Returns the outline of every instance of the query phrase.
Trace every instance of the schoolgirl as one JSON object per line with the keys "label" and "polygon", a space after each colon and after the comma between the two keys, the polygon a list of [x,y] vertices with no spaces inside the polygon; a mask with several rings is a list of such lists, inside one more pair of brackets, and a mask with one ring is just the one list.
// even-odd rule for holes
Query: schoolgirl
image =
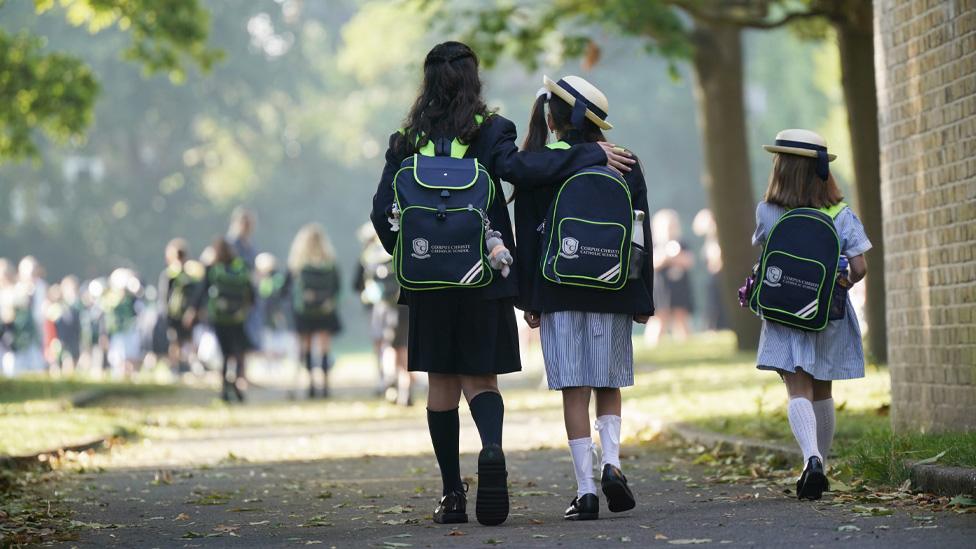
{"label": "schoolgirl", "polygon": [[189,308],[201,273],[194,273],[188,268],[188,245],[184,239],[176,238],[168,242],[164,250],[165,267],[160,274],[157,289],[158,309],[165,314],[167,325],[168,356],[170,368],[175,372],[188,371],[192,358],[192,325],[184,324],[184,318]]}
{"label": "schoolgirl", "polygon": [[229,403],[232,391],[239,402],[243,402],[246,387],[245,368],[245,355],[249,345],[248,337],[245,332],[245,322],[253,306],[255,293],[250,280],[250,272],[243,259],[236,255],[229,243],[222,237],[216,237],[211,247],[213,253],[212,262],[207,265],[204,276],[193,299],[194,306],[191,313],[186,316],[186,326],[190,326],[205,313],[207,321],[213,328],[222,356],[222,382],[221,399]]}
{"label": "schoolgirl", "polygon": [[[549,389],[562,391],[565,424],[577,482],[577,493],[563,517],[568,520],[590,520],[598,518],[599,504],[592,472],[592,462],[589,405],[592,392],[596,394],[597,427],[602,447],[602,490],[606,496],[609,509],[615,513],[635,507],[634,497],[620,468],[621,387],[633,385],[632,322],[645,323],[654,311],[652,299],[653,274],[649,261],[642,261],[639,278],[631,279],[619,290],[596,289],[554,283],[544,278],[540,263],[541,247],[524,244],[518,250],[518,260],[524,267],[520,279],[520,306],[530,327],[541,327],[542,346]],[[581,77],[568,76],[556,82],[546,78],[533,106],[529,131],[522,148],[532,151],[554,151],[574,144],[606,141],[602,132],[613,127],[606,120],[608,101],[601,91]],[[515,184],[516,231],[519,242],[540,242],[537,228],[544,223],[562,180],[548,177],[546,184],[528,188]],[[647,190],[639,164],[624,175],[635,210],[647,211]],[[650,228],[646,216],[641,220],[642,248],[649,250]],[[547,144],[550,131],[555,134],[556,142]],[[582,111],[580,101],[586,108],[584,118],[574,114]]]}
{"label": "schoolgirl", "polygon": [[[828,486],[825,470],[825,462],[831,448],[835,424],[832,381],[864,377],[864,360],[860,328],[853,307],[848,299],[844,318],[830,321],[822,332],[805,331],[763,319],[756,368],[778,372],[785,383],[789,398],[787,409],[790,426],[803,454],[804,468],[796,486],[798,499],[819,499]],[[836,282],[848,288],[866,275],[865,254],[872,246],[859,219],[842,201],[843,197],[829,170],[828,161],[833,161],[836,155],[828,153],[826,141],[813,131],[792,129],[777,133],[776,144],[763,147],[774,155],[773,166],[764,200],[757,207],[756,216],[757,226],[751,242],[756,246],[764,246],[773,227],[782,215],[791,209],[803,207],[835,211],[834,224],[840,243],[841,256],[848,258],[849,271]]]}
{"label": "schoolgirl", "polygon": [[[479,456],[476,514],[479,523],[497,526],[507,518],[509,507],[505,461],[502,446],[503,401],[497,386],[497,375],[521,370],[513,305],[517,287],[514,276],[497,276],[485,287],[401,292],[400,302],[409,306],[408,369],[429,373],[428,424],[443,483],[443,495],[432,517],[436,523],[467,522],[465,487],[460,478],[458,401],[463,392],[484,446]],[[613,161],[623,167],[628,159],[612,152],[612,146],[586,145],[554,154],[517,153],[514,123],[489,111],[482,98],[477,56],[467,45],[457,42],[446,42],[433,47],[423,62],[423,83],[401,131],[392,134],[386,154],[386,162],[373,203],[371,220],[385,249],[392,254],[397,243],[396,220],[391,214],[395,195],[392,184],[403,161],[427,145],[446,140],[466,146],[463,158],[476,158],[488,173],[496,196],[503,196],[499,179],[514,180],[543,177],[566,177],[582,167]],[[515,250],[510,219],[503,200],[494,200],[486,212],[508,249]]]}
{"label": "schoolgirl", "polygon": [[320,354],[318,362],[321,368],[323,378],[321,396],[326,397],[329,393],[328,376],[332,338],[341,331],[341,323],[338,314],[338,295],[340,287],[339,271],[333,246],[323,228],[317,224],[308,224],[301,228],[293,240],[288,260],[288,276],[286,285],[292,296],[295,326],[299,338],[300,350],[309,375],[309,397],[315,397],[314,372],[316,363],[313,359],[312,347],[314,341]]}

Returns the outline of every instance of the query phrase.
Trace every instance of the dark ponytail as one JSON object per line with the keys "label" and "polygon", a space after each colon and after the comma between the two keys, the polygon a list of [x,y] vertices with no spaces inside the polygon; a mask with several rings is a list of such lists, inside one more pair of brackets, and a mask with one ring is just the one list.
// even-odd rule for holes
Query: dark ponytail
{"label": "dark ponytail", "polygon": [[539,151],[545,148],[548,141],[549,131],[548,124],[545,113],[545,106],[547,99],[547,95],[543,94],[537,97],[533,105],[528,126],[528,131],[522,145],[522,150],[529,151]]}

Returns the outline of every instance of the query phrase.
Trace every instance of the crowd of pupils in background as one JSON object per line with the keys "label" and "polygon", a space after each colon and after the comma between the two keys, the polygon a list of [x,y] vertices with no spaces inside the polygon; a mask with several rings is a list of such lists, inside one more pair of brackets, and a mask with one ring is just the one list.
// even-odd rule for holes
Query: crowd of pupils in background
{"label": "crowd of pupils in background", "polygon": [[[339,271],[333,247],[322,227],[310,223],[298,232],[285,262],[268,253],[258,253],[252,244],[253,216],[243,208],[235,212],[227,236],[217,238],[192,259],[188,242],[177,238],[166,244],[164,268],[155,287],[130,268],[118,268],[108,275],[83,282],[71,274],[49,285],[42,266],[34,257],[26,256],[16,263],[0,257],[0,372],[9,377],[19,372],[44,370],[63,373],[104,370],[121,379],[164,359],[175,373],[203,374],[205,364],[221,364],[224,375],[223,398],[242,398],[247,384],[243,358],[258,351],[268,361],[299,359],[309,371],[308,396],[329,395],[327,374],[332,361],[331,339],[343,329],[338,315]],[[728,329],[728,318],[721,304],[718,276],[723,266],[712,212],[704,208],[695,216],[691,229],[703,242],[697,256],[682,237],[681,221],[676,211],[664,208],[652,215],[656,313],[643,333],[646,344],[654,346],[665,333],[680,341],[692,332],[691,319],[696,311],[690,273],[697,268],[707,275],[701,319],[704,330]],[[351,288],[366,306],[377,372],[377,394],[401,405],[412,404],[414,378],[407,370],[407,314],[397,300],[399,292],[390,257],[367,222],[357,233],[362,249]],[[246,314],[229,328],[208,305],[209,296],[200,290],[223,247],[227,272],[235,262],[243,268],[249,294],[242,304]],[[295,298],[296,287],[301,286],[304,280],[318,277],[325,314],[301,315],[304,300]],[[315,369],[322,380],[315,384]]]}
{"label": "crowd of pupils in background", "polygon": [[[195,256],[185,239],[172,239],[164,249],[165,265],[155,286],[131,268],[117,268],[106,276],[83,281],[72,275],[48,283],[43,265],[30,255],[16,262],[0,257],[0,374],[7,377],[30,372],[49,372],[53,374],[91,373],[122,380],[163,363],[176,375],[204,375],[209,365],[221,372],[221,398],[243,401],[248,384],[245,362],[256,355],[272,365],[296,358],[308,369],[307,397],[329,397],[328,373],[333,361],[331,340],[343,330],[338,311],[342,280],[334,249],[327,233],[316,223],[300,228],[284,261],[267,252],[258,253],[251,240],[255,220],[249,210],[235,210],[227,236],[218,236]],[[378,375],[376,393],[402,405],[412,404],[412,377],[406,370],[406,317],[395,303],[399,292],[390,264],[392,259],[376,243],[375,235],[364,228],[359,235],[363,249],[352,287],[369,311]]]}

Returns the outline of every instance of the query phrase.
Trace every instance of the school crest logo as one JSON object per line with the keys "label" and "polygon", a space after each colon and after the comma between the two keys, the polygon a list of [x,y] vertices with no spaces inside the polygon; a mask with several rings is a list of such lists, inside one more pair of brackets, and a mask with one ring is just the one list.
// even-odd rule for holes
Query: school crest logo
{"label": "school crest logo", "polygon": [[573,259],[578,258],[579,241],[572,237],[566,237],[562,239],[560,254],[563,257],[567,259]]}
{"label": "school crest logo", "polygon": [[413,251],[412,256],[417,259],[425,259],[430,257],[429,250],[429,243],[426,239],[422,238],[415,238],[412,242],[412,247]]}
{"label": "school crest logo", "polygon": [[771,287],[781,287],[780,281],[782,277],[782,271],[779,267],[773,266],[767,267],[766,276],[763,283]]}

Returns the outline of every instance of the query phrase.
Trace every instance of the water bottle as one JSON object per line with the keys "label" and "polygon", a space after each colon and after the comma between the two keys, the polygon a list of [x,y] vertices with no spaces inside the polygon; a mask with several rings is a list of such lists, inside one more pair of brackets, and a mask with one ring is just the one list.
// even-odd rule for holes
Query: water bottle
{"label": "water bottle", "polygon": [[647,253],[644,247],[644,238],[643,225],[645,217],[645,212],[641,210],[634,210],[633,217],[631,250],[628,280],[640,280],[644,266],[647,261]]}
{"label": "water bottle", "polygon": [[833,287],[833,294],[829,313],[828,320],[839,320],[844,318],[846,314],[846,308],[848,295],[848,291],[851,285],[848,277],[849,261],[844,255],[839,258],[837,275]]}

